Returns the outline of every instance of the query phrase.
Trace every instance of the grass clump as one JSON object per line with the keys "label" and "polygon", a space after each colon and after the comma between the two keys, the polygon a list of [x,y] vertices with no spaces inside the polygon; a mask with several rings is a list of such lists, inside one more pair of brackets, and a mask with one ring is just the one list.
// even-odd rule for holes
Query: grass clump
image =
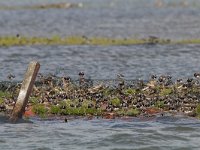
{"label": "grass clump", "polygon": [[29,100],[30,103],[34,105],[38,104],[38,98],[36,97],[30,97]]}
{"label": "grass clump", "polygon": [[129,95],[137,94],[136,93],[136,89],[129,88],[125,90],[124,93],[124,94]]}
{"label": "grass clump", "polygon": [[4,99],[2,98],[0,98],[0,105],[4,103]]}
{"label": "grass clump", "polygon": [[115,98],[111,99],[111,104],[116,107],[119,107],[121,103],[120,99],[118,98]]}
{"label": "grass clump", "polygon": [[198,104],[195,110],[197,117],[200,118],[200,104]]}
{"label": "grass clump", "polygon": [[4,91],[0,91],[0,98],[8,98],[12,97],[12,94],[8,92]]}
{"label": "grass clump", "polygon": [[126,113],[127,116],[137,116],[141,113],[140,112],[137,108],[130,108],[132,109],[128,109]]}
{"label": "grass clump", "polygon": [[155,106],[157,108],[164,108],[164,101],[156,101]]}
{"label": "grass clump", "polygon": [[121,109],[116,111],[116,114],[119,116],[131,116],[135,117],[139,115],[140,113],[140,111],[136,108],[130,108],[128,109]]}
{"label": "grass clump", "polygon": [[159,96],[165,96],[169,95],[173,93],[173,90],[170,88],[164,88],[166,89],[162,89],[159,94],[161,95]]}
{"label": "grass clump", "polygon": [[60,107],[56,105],[52,105],[50,108],[50,113],[53,114],[60,114],[61,112],[61,108]]}
{"label": "grass clump", "polygon": [[86,111],[85,108],[81,107],[82,108],[77,108],[73,107],[75,108],[69,107],[65,108],[67,109],[62,110],[61,114],[62,113],[64,115],[73,115],[82,116],[86,114],[85,111]]}
{"label": "grass clump", "polygon": [[35,104],[37,105],[33,105],[33,112],[37,114],[41,117],[46,117],[47,113],[48,113],[48,109],[42,104]]}

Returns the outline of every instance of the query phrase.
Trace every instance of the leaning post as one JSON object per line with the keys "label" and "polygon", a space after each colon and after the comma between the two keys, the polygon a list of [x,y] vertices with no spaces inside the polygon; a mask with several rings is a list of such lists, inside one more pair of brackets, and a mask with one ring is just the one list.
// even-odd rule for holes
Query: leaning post
{"label": "leaning post", "polygon": [[9,120],[14,123],[20,118],[22,118],[23,113],[25,112],[25,108],[28,102],[29,97],[31,93],[35,80],[40,67],[40,64],[38,62],[34,61],[30,62],[24,77],[24,79],[22,83],[21,87],[17,100],[13,109],[10,117]]}

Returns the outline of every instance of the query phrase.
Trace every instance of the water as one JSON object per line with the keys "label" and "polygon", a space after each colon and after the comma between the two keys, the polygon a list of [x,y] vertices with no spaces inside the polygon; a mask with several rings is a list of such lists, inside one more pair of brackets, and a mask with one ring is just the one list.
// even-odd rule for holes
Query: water
{"label": "water", "polygon": [[97,119],[89,120],[81,119],[69,120],[68,124],[61,120],[42,121],[39,119],[32,119],[33,123],[7,124],[9,123],[2,124],[2,120],[0,130],[1,134],[0,145],[1,149],[19,149],[26,150],[24,149],[37,150],[52,150],[56,149],[60,150],[71,149],[89,149],[118,150],[127,149],[148,150],[166,150],[170,149],[177,150],[190,150],[199,149],[200,143],[199,144],[200,136],[200,120],[178,117],[174,117],[166,116],[167,117],[147,118],[140,119],[136,118],[111,120]]}
{"label": "water", "polygon": [[6,76],[10,73],[15,74],[17,81],[22,80],[23,76],[28,64],[32,60],[37,60],[41,63],[41,67],[40,72],[45,74],[46,73],[50,73],[54,74],[58,76],[70,76],[77,80],[79,71],[84,71],[87,76],[93,79],[115,79],[118,73],[123,73],[126,79],[148,79],[151,74],[165,74],[172,75],[174,79],[181,78],[193,77],[194,72],[198,72],[199,70],[200,58],[199,60],[200,50],[199,52],[200,46],[198,45],[135,45],[133,46],[110,46],[106,47],[100,46],[35,46],[0,48],[2,51],[0,59],[0,70],[1,68],[0,77],[1,80],[7,80]]}
{"label": "water", "polygon": [[[14,35],[18,34],[26,36],[47,36],[58,35],[62,36],[81,35],[92,37],[98,36],[120,38],[147,38],[151,35],[161,37],[159,38],[181,39],[200,38],[200,8],[200,0],[188,1],[188,7],[181,7],[183,6],[156,8],[154,0],[126,0],[126,4],[121,0],[79,0],[74,1],[75,2],[83,2],[83,8],[66,9],[55,9],[33,10],[29,9],[13,10],[0,10],[0,35]],[[13,47],[0,47],[1,56],[0,59],[0,80],[7,80],[7,75],[11,73],[15,75],[17,81],[22,80],[24,72],[30,60],[38,60],[42,66],[40,71],[43,73],[51,73],[59,75],[67,74],[72,77],[77,78],[78,71],[83,71],[93,79],[106,79],[115,78],[117,73],[123,73],[127,79],[135,79],[137,78],[148,79],[150,74],[154,73],[159,74],[170,74],[175,78],[192,76],[195,71],[199,71],[199,45],[156,45],[152,46],[144,45],[137,45],[133,46],[109,46],[105,47],[99,46],[35,46]],[[6,1],[0,0],[1,6],[14,6],[31,5],[52,2],[56,3],[50,0],[40,1],[27,0],[18,1],[10,0]],[[166,0],[165,3],[181,3],[178,0],[174,1]]]}
{"label": "water", "polygon": [[[156,8],[154,5],[154,0],[79,0],[73,0],[73,2],[82,2],[84,7],[80,9],[58,10],[59,9],[33,10],[0,10],[0,35],[14,35],[18,34],[26,36],[46,36],[59,35],[64,36],[79,35],[83,35],[91,37],[101,36],[106,37],[146,38],[151,35],[162,38],[179,39],[200,38],[200,8],[200,0],[195,0],[187,1],[189,6],[184,8],[183,6]],[[92,120],[79,119],[71,120],[67,123],[62,120],[56,120],[46,121],[35,118],[30,119],[34,123],[25,123],[13,124],[5,123],[4,119],[0,118],[0,149],[31,149],[35,150],[72,149],[135,149],[162,150],[166,149],[181,150],[199,149],[200,134],[200,124],[199,120],[181,117],[157,117],[159,118],[147,119],[135,118],[128,120],[123,120],[119,119],[111,120],[96,119]],[[38,60],[41,64],[40,72],[45,74],[52,73],[59,76],[68,75],[74,78],[78,78],[78,71],[84,71],[87,76],[93,79],[114,79],[118,73],[124,74],[126,79],[148,79],[150,74],[169,74],[176,78],[182,78],[192,77],[194,72],[199,71],[200,57],[200,45],[134,45],[132,46],[36,46],[0,47],[0,80],[7,80],[7,76],[10,72],[16,76],[15,80],[21,81],[29,61],[34,60]],[[18,1],[12,0],[0,0],[0,5],[12,6],[37,4],[43,2],[51,3],[56,1],[50,0],[41,1],[37,0],[22,0]],[[169,3],[174,2],[180,3],[179,0],[164,0]]]}

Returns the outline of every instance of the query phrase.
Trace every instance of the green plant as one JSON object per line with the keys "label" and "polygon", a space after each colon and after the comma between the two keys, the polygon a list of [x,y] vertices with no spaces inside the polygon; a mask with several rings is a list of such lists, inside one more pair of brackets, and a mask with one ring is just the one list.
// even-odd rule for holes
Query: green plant
{"label": "green plant", "polygon": [[12,97],[12,94],[10,92],[4,91],[0,91],[0,97],[3,98],[3,97],[6,98],[4,97],[8,98]]}
{"label": "green plant", "polygon": [[156,101],[155,106],[157,108],[164,108],[164,101]]}
{"label": "green plant", "polygon": [[127,116],[137,116],[141,113],[140,112],[137,108],[130,108],[132,109],[128,109],[126,113]]}
{"label": "green plant", "polygon": [[195,110],[197,117],[199,117],[200,119],[200,104],[198,104]]}
{"label": "green plant", "polygon": [[118,98],[115,98],[111,99],[111,104],[116,107],[119,107],[121,103],[120,99]]}
{"label": "green plant", "polygon": [[2,98],[0,98],[0,103],[1,105],[4,101],[4,99]]}
{"label": "green plant", "polygon": [[41,117],[46,117],[47,113],[48,113],[48,109],[42,104],[35,104],[37,105],[33,105],[33,112],[37,114]]}
{"label": "green plant", "polygon": [[124,90],[124,94],[128,95],[132,95],[136,93],[136,89],[128,88],[129,89]]}
{"label": "green plant", "polygon": [[160,92],[160,96],[166,96],[171,94],[172,92],[173,94],[173,90],[170,88],[164,88],[166,89],[162,89]]}
{"label": "green plant", "polygon": [[59,106],[53,105],[50,107],[50,113],[55,114],[60,114],[61,112],[61,110]]}

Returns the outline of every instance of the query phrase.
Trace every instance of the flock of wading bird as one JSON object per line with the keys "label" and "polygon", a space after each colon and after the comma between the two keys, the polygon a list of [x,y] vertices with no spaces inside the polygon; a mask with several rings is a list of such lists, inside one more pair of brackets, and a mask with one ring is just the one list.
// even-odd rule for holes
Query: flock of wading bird
{"label": "flock of wading bird", "polygon": [[[45,75],[39,74],[38,79],[33,88],[26,110],[25,115],[29,116],[38,115],[43,117],[58,116],[87,116],[92,117],[96,116],[111,119],[118,117],[123,117],[132,116],[136,117],[143,116],[148,117],[153,115],[178,114],[194,117],[200,117],[200,73],[195,73],[193,78],[173,80],[171,76],[167,75],[163,75],[159,76],[155,75],[151,76],[149,81],[137,80],[133,81],[129,81],[120,73],[115,80],[115,84],[108,84],[109,81],[104,81],[104,83],[99,81],[98,84],[94,84],[91,79],[86,79],[84,72],[80,72],[78,80],[74,81],[69,77],[59,77],[52,75]],[[5,87],[1,86],[0,102],[0,110],[9,114],[13,107],[20,89],[20,84],[14,84],[16,85]],[[9,75],[8,77],[11,81],[14,75]]]}

